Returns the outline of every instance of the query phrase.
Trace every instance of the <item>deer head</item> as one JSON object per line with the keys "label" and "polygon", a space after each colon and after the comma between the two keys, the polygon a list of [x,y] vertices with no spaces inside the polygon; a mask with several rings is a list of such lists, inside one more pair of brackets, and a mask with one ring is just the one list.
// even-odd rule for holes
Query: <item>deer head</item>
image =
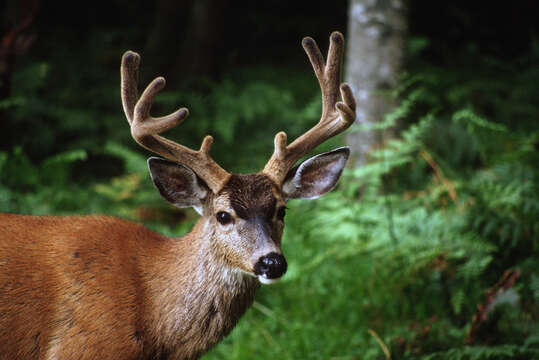
{"label": "deer head", "polygon": [[204,233],[214,250],[213,261],[229,270],[255,276],[263,283],[270,283],[279,279],[286,272],[286,262],[281,250],[281,240],[284,224],[286,202],[291,199],[314,199],[326,193],[334,188],[345,166],[350,150],[345,147],[314,156],[296,165],[297,161],[327,139],[345,131],[355,121],[355,102],[350,86],[340,83],[344,38],[338,31],[332,34],[326,63],[313,38],[304,38],[302,44],[309,58],[321,88],[323,106],[320,122],[288,145],[286,134],[280,131],[274,138],[275,151],[263,169],[255,174],[231,174],[220,167],[209,155],[213,139],[210,135],[205,137],[199,150],[193,150],[157,135],[183,122],[190,112],[184,107],[167,116],[156,118],[150,117],[150,109],[156,95],[165,85],[165,78],[159,77],[152,81],[137,101],[137,81],[140,56],[130,50],[123,55],[121,68],[122,80],[121,85],[123,107],[135,141],[145,148],[160,155],[166,159],[151,157],[148,161],[151,177],[160,194],[168,201],[177,207],[194,207],[202,216]]}

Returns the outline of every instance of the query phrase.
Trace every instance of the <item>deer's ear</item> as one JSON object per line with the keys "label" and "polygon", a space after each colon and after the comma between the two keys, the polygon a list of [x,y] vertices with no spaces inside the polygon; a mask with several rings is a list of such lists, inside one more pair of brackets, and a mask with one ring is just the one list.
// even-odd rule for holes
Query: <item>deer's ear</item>
{"label": "deer's ear", "polygon": [[338,181],[346,164],[350,152],[348,147],[342,147],[332,151],[311,157],[289,171],[282,185],[282,189],[287,199],[314,199],[320,197],[334,188]]}
{"label": "deer's ear", "polygon": [[208,192],[208,188],[191,169],[178,163],[155,157],[151,157],[147,160],[152,180],[161,195],[169,202],[178,207],[194,207],[197,212],[202,213],[202,208],[203,200],[206,196]]}

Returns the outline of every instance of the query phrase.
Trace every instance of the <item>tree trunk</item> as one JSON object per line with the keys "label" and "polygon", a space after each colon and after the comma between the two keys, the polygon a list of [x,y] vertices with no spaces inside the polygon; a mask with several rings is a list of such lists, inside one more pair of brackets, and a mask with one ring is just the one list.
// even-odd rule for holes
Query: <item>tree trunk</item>
{"label": "tree trunk", "polygon": [[[392,109],[394,105],[389,93],[396,85],[403,62],[407,28],[406,19],[406,8],[403,0],[351,0],[349,12],[348,45],[346,61],[346,80],[351,86],[354,91],[357,103],[357,112],[356,123],[362,125],[371,125],[383,120],[384,116]],[[352,163],[354,167],[362,167],[368,160],[369,151],[378,146],[392,134],[386,130],[382,136],[373,130],[369,131],[349,132],[346,139],[348,144],[351,148],[353,156]]]}

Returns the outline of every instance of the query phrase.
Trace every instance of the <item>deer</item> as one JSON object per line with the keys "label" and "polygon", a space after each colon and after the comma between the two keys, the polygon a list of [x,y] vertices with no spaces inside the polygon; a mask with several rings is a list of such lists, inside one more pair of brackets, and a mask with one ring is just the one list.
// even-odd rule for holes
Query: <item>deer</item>
{"label": "deer", "polygon": [[275,134],[273,153],[261,171],[249,175],[225,172],[209,155],[213,139],[210,135],[204,137],[199,150],[194,150],[159,135],[184,121],[189,113],[185,107],[163,117],[151,117],[150,112],[156,94],[165,87],[165,78],[155,78],[138,97],[137,91],[140,56],[129,50],[123,55],[121,65],[121,100],[133,139],[144,148],[160,156],[148,158],[150,176],[160,195],[176,207],[192,207],[201,215],[190,233],[180,238],[165,237],[135,222],[103,215],[69,216],[35,216],[0,213],[0,359],[37,359],[41,360],[102,359],[132,360],[145,359],[197,359],[231,331],[252,303],[259,285],[277,282],[286,273],[287,265],[281,246],[287,201],[294,199],[316,199],[336,187],[349,156],[349,148],[342,147],[298,161],[328,139],[346,130],[355,121],[355,100],[350,86],[340,81],[344,42],[342,33],[332,32],[326,61],[313,38],[305,37],[302,42],[321,88],[322,108],[320,121],[288,145],[285,131]]}

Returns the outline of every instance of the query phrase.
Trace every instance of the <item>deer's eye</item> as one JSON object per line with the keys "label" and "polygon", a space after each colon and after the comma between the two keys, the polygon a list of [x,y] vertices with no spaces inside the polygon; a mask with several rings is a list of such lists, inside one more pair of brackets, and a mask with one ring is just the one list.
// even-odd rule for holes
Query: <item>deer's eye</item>
{"label": "deer's eye", "polygon": [[219,211],[216,215],[216,218],[219,223],[223,225],[230,224],[228,223],[232,222],[232,216],[228,213],[223,211]]}
{"label": "deer's eye", "polygon": [[284,218],[286,214],[286,208],[285,206],[281,206],[277,211],[277,218],[280,220],[284,220]]}

